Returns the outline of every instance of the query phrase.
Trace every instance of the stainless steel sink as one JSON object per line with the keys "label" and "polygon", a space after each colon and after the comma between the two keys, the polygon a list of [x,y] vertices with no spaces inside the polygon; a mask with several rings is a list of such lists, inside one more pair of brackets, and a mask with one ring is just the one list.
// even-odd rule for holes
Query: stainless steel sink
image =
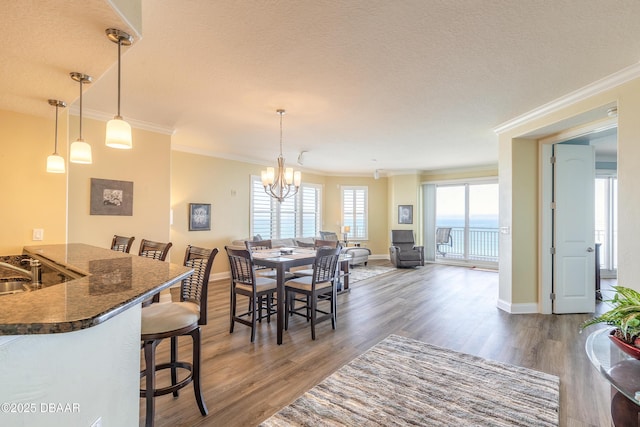
{"label": "stainless steel sink", "polygon": [[31,283],[28,281],[0,281],[0,295],[12,294],[17,293],[24,292],[29,290],[28,285]]}

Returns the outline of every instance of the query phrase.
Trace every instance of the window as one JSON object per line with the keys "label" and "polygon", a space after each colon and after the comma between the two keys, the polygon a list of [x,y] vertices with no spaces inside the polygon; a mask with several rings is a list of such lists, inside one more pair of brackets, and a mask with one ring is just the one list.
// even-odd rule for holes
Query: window
{"label": "window", "polygon": [[595,186],[595,242],[600,244],[600,251],[599,258],[602,277],[615,277],[615,272],[617,269],[617,254],[616,250],[617,244],[617,178],[614,176],[603,176],[596,177]]}
{"label": "window", "polygon": [[274,199],[265,193],[260,176],[251,176],[251,212],[250,216],[252,237],[258,234],[264,239],[271,239],[318,236],[321,222],[321,185],[303,183],[300,188],[298,194],[281,202]]}
{"label": "window", "polygon": [[348,236],[349,240],[368,240],[368,187],[364,186],[342,186],[342,225],[351,227]]}

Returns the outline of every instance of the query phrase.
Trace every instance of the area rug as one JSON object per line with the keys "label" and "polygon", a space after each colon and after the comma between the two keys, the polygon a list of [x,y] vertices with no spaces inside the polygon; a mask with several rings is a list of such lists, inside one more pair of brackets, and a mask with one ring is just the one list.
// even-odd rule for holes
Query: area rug
{"label": "area rug", "polygon": [[396,335],[390,335],[367,352],[341,368],[294,402],[265,421],[261,426],[487,426],[557,426],[559,421],[559,377],[442,348]]}
{"label": "area rug", "polygon": [[391,267],[370,265],[366,266],[357,265],[349,268],[349,279],[350,283],[356,282],[380,275],[397,269]]}

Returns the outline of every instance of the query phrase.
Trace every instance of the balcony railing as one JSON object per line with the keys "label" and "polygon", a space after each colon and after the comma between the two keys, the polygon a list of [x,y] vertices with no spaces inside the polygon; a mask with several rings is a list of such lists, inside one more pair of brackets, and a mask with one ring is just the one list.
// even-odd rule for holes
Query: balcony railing
{"label": "balcony railing", "polygon": [[[469,228],[468,241],[468,253],[465,258],[465,231],[463,227],[453,227],[451,231],[452,241],[452,245],[438,245],[438,251],[436,251],[436,258],[441,259],[471,260],[489,262],[498,262],[499,252],[499,229],[495,228],[485,228],[473,227]],[[439,252],[444,252],[444,255]]]}

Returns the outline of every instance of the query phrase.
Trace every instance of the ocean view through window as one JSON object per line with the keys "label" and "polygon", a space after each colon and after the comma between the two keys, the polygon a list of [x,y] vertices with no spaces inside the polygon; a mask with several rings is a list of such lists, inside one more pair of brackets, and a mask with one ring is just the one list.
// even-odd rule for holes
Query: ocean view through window
{"label": "ocean view through window", "polygon": [[466,184],[440,185],[436,186],[436,228],[451,228],[451,245],[444,251],[438,253],[436,258],[494,263],[498,262],[499,234],[498,183]]}

